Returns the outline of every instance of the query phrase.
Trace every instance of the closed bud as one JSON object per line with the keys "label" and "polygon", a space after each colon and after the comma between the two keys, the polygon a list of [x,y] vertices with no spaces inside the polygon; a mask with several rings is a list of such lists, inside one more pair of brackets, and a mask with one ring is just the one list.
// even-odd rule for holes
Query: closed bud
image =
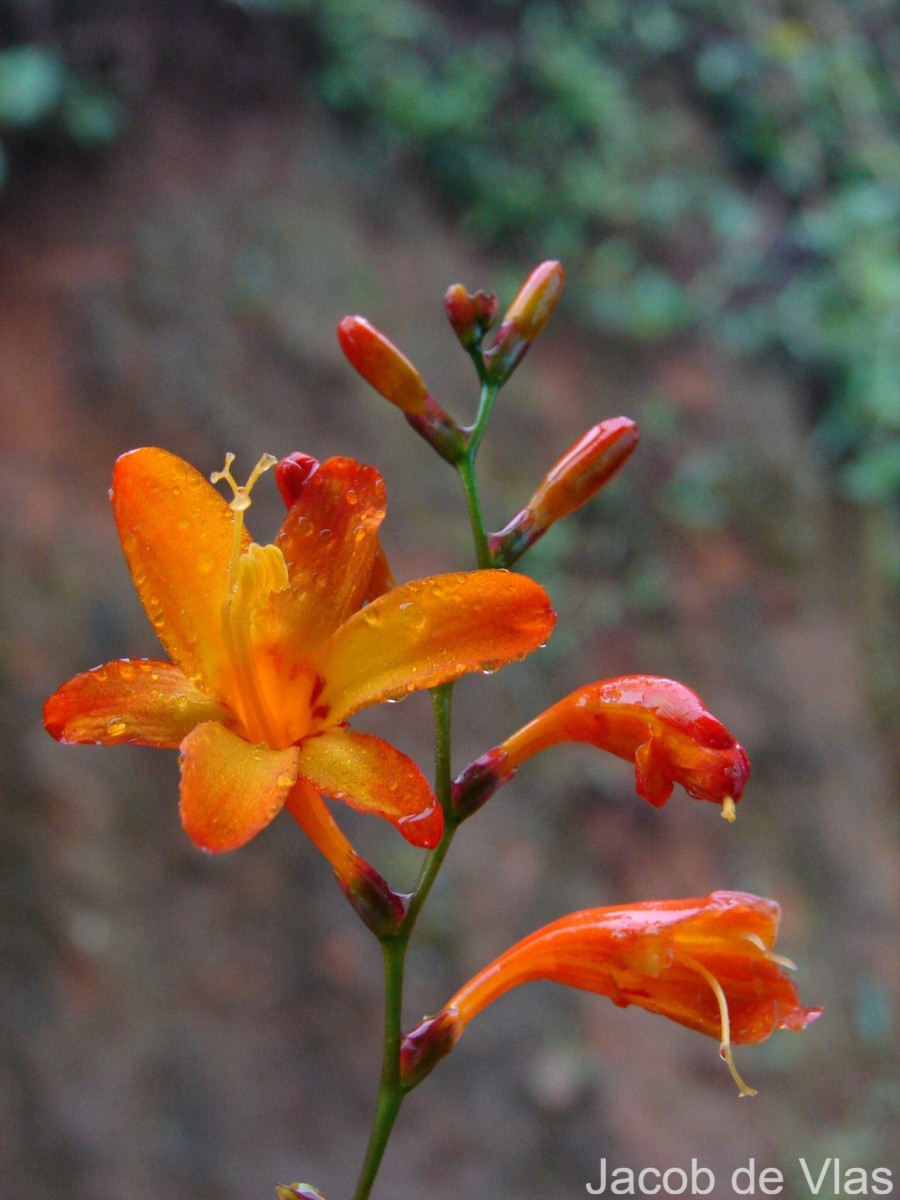
{"label": "closed bud", "polygon": [[403,412],[411,426],[448,462],[456,463],[466,450],[466,439],[463,432],[430,394],[419,371],[386,336],[361,316],[347,316],[338,325],[338,336],[341,347],[349,362],[374,389]]}
{"label": "closed bud", "polygon": [[306,483],[319,467],[319,461],[303,452],[295,452],[279,462],[275,469],[276,483],[285,506],[290,510],[299,498]]}
{"label": "closed bud", "polygon": [[491,551],[498,566],[510,567],[557,521],[583,506],[614,476],[634,451],[639,441],[638,425],[627,417],[616,417],[598,424],[585,433],[552,468],[543,479],[529,503],[504,528],[489,539]]}
{"label": "closed bud", "polygon": [[564,280],[564,270],[558,261],[548,261],[540,265],[530,274],[507,311],[491,346],[484,354],[485,371],[489,380],[498,387],[505,382],[549,321],[561,294]]}
{"label": "closed bud", "polygon": [[349,362],[366,381],[385,398],[408,415],[423,416],[428,392],[422,376],[415,367],[388,338],[364,318],[357,316],[348,316],[338,324],[338,336],[341,347]]}
{"label": "closed bud", "polygon": [[495,293],[481,290],[471,295],[461,283],[450,286],[445,296],[444,303],[448,319],[460,342],[467,351],[479,347],[486,334],[495,322],[499,308],[499,302]]}
{"label": "closed bud", "polygon": [[326,1200],[322,1193],[311,1185],[303,1183],[296,1183],[289,1185],[281,1185],[277,1187],[276,1192],[278,1200]]}

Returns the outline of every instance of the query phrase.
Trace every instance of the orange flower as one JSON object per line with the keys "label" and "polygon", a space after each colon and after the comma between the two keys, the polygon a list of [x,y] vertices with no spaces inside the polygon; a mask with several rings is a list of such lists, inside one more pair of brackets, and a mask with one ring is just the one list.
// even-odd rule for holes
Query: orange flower
{"label": "orange flower", "polygon": [[666,802],[677,782],[693,797],[723,805],[723,817],[733,822],[736,802],[742,795],[751,768],[746,753],[722,723],[707,711],[700,697],[678,681],[637,674],[594,683],[576,690],[471,764],[454,783],[455,804],[461,817],[471,814],[514,774],[524,760],[562,741],[584,741],[635,763],[636,793],[658,808]]}
{"label": "orange flower", "polygon": [[413,761],[380,738],[346,729],[347,718],[362,708],[521,658],[545,641],[555,620],[543,589],[525,577],[493,572],[456,573],[412,582],[385,592],[359,611],[384,574],[377,532],[384,514],[384,487],[378,472],[351,459],[295,460],[282,488],[293,502],[272,546],[253,544],[243,525],[251,487],[275,459],[264,456],[243,488],[230,475],[231,455],[213,480],[225,479],[235,492],[230,505],[193,467],[166,451],[149,447],[123,455],[116,463],[111,496],[122,544],[139,595],[171,661],[119,660],[79,675],[64,685],[44,706],[47,731],[63,743],[132,743],[181,749],[181,817],[195,844],[213,852],[238,848],[265,827],[286,805],[342,878],[356,877],[358,861],[319,793],[390,820],[412,844],[430,847],[440,838],[443,817],[426,780]]}
{"label": "orange flower", "polygon": [[736,1073],[730,1044],[763,1042],[775,1029],[801,1030],[822,1012],[802,1006],[795,987],[782,969],[794,965],[773,952],[780,912],[776,903],[756,896],[722,891],[700,899],[654,901],[575,912],[529,935],[490,964],[458,991],[437,1016],[427,1019],[405,1036],[402,1051],[403,1075],[411,1088],[451,1049],[470,1021],[509,989],[540,978],[610,997],[619,1006],[634,1004],[719,1040],[721,1052],[743,1096],[755,1094]]}

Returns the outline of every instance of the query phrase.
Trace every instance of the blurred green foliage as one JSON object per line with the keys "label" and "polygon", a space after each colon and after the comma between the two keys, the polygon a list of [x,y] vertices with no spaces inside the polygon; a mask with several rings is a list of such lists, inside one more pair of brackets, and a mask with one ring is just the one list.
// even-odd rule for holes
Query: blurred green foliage
{"label": "blurred green foliage", "polygon": [[[892,502],[900,494],[900,29],[892,0],[594,0],[216,0],[208,8],[213,19],[282,22],[299,77],[311,84],[319,100],[355,123],[374,159],[418,167],[474,240],[501,253],[510,264],[509,288],[539,257],[559,257],[570,267],[568,300],[588,326],[653,345],[698,329],[739,353],[777,352],[794,371],[817,427],[818,442],[846,494],[864,503]],[[79,40],[65,35],[115,8],[50,3],[54,18],[36,25],[28,5],[0,2],[0,142],[0,180],[8,146],[59,138],[94,147],[115,138],[130,99],[73,50]]]}
{"label": "blurred green foliage", "polygon": [[34,44],[19,44],[0,49],[0,186],[6,182],[7,146],[11,141],[62,137],[86,148],[103,145],[113,140],[118,132],[123,111],[121,103],[105,86],[86,74],[68,66],[60,52]]}
{"label": "blurred green foliage", "polygon": [[548,255],[566,260],[580,313],[591,325],[652,343],[699,327],[739,352],[780,351],[799,371],[816,418],[821,450],[836,467],[845,492],[860,501],[880,501],[900,496],[900,99],[900,31],[893,0],[802,0],[761,5],[755,0],[507,0],[490,4],[355,0],[243,0],[243,9],[288,14],[301,29],[305,69],[325,103],[359,121],[377,150],[420,165],[471,235],[522,265]]}

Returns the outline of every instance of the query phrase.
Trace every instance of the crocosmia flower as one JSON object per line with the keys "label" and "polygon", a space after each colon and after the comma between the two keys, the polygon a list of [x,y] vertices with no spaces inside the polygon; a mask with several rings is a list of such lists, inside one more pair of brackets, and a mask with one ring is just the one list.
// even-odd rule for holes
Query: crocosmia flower
{"label": "crocosmia flower", "polygon": [[803,1030],[822,1010],[804,1007],[784,968],[794,965],[773,952],[780,913],[777,903],[753,895],[721,891],[700,899],[653,901],[575,912],[536,931],[504,953],[461,988],[435,1017],[428,1018],[404,1037],[403,1070],[408,1086],[413,1086],[449,1051],[472,1019],[511,988],[540,978],[608,996],[621,1007],[633,1004],[719,1040],[721,1052],[742,1095],[755,1094],[739,1076],[732,1060],[731,1044],[763,1042],[775,1029]]}
{"label": "crocosmia flower", "polygon": [[244,487],[231,476],[232,455],[213,477],[234,492],[230,504],[195,468],[163,449],[145,448],[123,455],[115,465],[111,499],[125,555],[142,602],[171,661],[118,659],[73,678],[45,703],[44,718],[48,731],[61,742],[116,744],[126,742],[181,749],[181,821],[196,845],[215,852],[245,844],[286,806],[343,876],[353,854],[321,799],[322,794],[390,820],[412,844],[430,847],[440,838],[443,817],[427,782],[413,761],[382,739],[346,728],[348,717],[365,707],[519,659],[545,641],[555,620],[543,588],[525,577],[495,572],[456,573],[415,581],[377,595],[386,577],[377,533],[384,514],[384,483],[376,470],[348,458],[292,460],[281,486],[292,503],[273,545],[253,543],[243,524],[251,487],[275,459],[263,458]]}
{"label": "crocosmia flower", "polygon": [[578,689],[542,713],[467,768],[453,786],[457,807],[463,817],[480,805],[531,756],[559,743],[573,741],[588,743],[634,763],[637,794],[655,806],[663,806],[678,783],[690,796],[722,805],[722,815],[733,821],[736,802],[743,793],[750,772],[749,758],[724,725],[708,711],[698,695],[681,683],[661,677],[634,675],[593,683]]}

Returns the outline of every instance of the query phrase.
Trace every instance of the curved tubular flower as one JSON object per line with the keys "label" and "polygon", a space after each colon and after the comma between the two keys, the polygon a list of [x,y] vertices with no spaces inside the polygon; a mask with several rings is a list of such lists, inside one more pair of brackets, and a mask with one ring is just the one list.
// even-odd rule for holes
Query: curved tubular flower
{"label": "curved tubular flower", "polygon": [[734,805],[743,793],[751,768],[746,754],[724,725],[708,712],[698,694],[674,680],[636,674],[593,683],[574,691],[470,765],[454,783],[454,804],[462,817],[476,810],[497,788],[508,781],[525,759],[563,741],[584,741],[635,763],[637,793],[656,807],[664,805],[678,782],[690,796],[722,805],[722,816],[734,821]]}
{"label": "curved tubular flower", "polygon": [[378,529],[384,515],[384,486],[378,471],[348,458],[336,458],[293,476],[290,509],[273,545],[253,544],[242,522],[254,482],[276,460],[265,457],[242,488],[230,476],[231,455],[213,480],[226,479],[235,494],[230,504],[190,465],[164,450],[146,447],[124,455],[116,462],[111,498],[126,558],[141,600],[171,661],[119,660],[79,675],[60,688],[45,704],[44,721],[49,733],[62,742],[108,744],[131,742],[181,750],[181,816],[185,829],[200,848],[218,852],[242,846],[287,806],[343,880],[355,879],[356,855],[322,801],[322,794],[390,820],[413,845],[432,847],[442,835],[442,815],[429,785],[414,762],[380,738],[346,729],[346,719],[361,708],[523,657],[546,640],[555,619],[543,588],[524,577],[489,571],[438,576],[391,589],[361,609],[379,573]]}
{"label": "curved tubular flower", "polygon": [[780,913],[777,903],[753,895],[721,891],[700,899],[653,901],[576,912],[542,928],[513,946],[461,988],[435,1017],[426,1018],[403,1040],[402,1069],[408,1087],[414,1086],[451,1049],[471,1020],[511,988],[541,978],[610,997],[619,1006],[634,1004],[719,1040],[721,1052],[743,1096],[755,1094],[736,1074],[730,1044],[763,1042],[775,1029],[801,1030],[822,1012],[802,1005],[795,987],[782,968],[794,965],[773,952]]}

